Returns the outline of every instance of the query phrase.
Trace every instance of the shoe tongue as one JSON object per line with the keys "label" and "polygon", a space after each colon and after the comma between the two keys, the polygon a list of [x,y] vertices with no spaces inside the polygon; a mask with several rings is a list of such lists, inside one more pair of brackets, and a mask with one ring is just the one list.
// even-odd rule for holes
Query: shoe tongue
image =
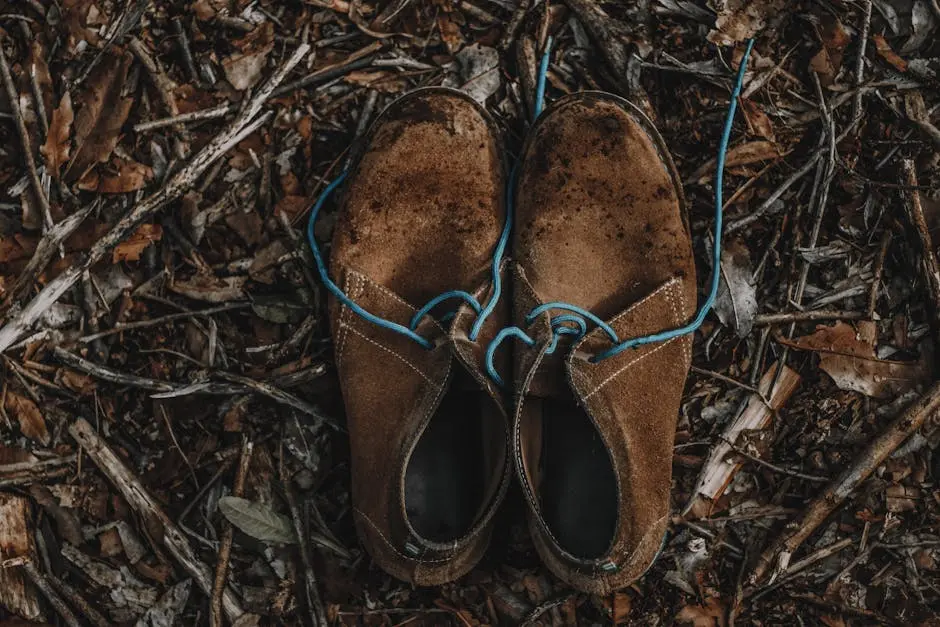
{"label": "shoe tongue", "polygon": [[566,359],[572,343],[568,338],[562,338],[559,342],[554,353],[550,355],[544,355],[533,376],[527,391],[527,395],[542,398],[555,399],[570,398],[571,393],[568,386],[566,370]]}

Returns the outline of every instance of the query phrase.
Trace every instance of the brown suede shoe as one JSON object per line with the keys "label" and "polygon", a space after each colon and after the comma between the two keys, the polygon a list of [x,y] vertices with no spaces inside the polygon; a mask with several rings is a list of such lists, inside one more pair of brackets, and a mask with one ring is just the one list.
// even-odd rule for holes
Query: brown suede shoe
{"label": "brown suede shoe", "polygon": [[669,518],[674,429],[691,357],[691,335],[624,351],[595,363],[594,358],[613,345],[603,330],[597,327],[572,346],[562,343],[552,353],[552,318],[566,313],[555,309],[526,321],[526,315],[539,305],[559,301],[584,308],[610,324],[621,341],[683,326],[696,311],[696,285],[693,255],[681,184],[661,137],[637,107],[609,94],[583,93],[561,99],[538,119],[526,143],[516,187],[514,321],[537,341],[532,348],[517,345],[515,363],[516,390],[514,444],[520,478],[531,509],[530,525],[537,549],[546,565],[559,577],[581,591],[603,594],[630,584],[648,569],[661,547]]}
{"label": "brown suede shoe", "polygon": [[[382,568],[398,578],[421,585],[437,585],[457,578],[475,566],[488,544],[493,514],[508,484],[507,460],[508,430],[504,399],[482,371],[483,347],[509,317],[501,304],[489,316],[477,341],[467,339],[477,313],[468,305],[443,305],[434,312],[458,309],[450,328],[427,315],[415,330],[430,346],[361,318],[351,307],[332,297],[331,315],[336,364],[345,404],[351,447],[352,499],[356,524],[363,544]],[[453,90],[422,89],[397,100],[380,116],[365,139],[360,159],[348,176],[334,235],[331,259],[333,280],[358,306],[373,314],[405,327],[421,306],[444,291],[463,290],[485,303],[491,289],[491,258],[505,221],[504,191],[505,177],[498,131],[490,117],[470,98]]]}

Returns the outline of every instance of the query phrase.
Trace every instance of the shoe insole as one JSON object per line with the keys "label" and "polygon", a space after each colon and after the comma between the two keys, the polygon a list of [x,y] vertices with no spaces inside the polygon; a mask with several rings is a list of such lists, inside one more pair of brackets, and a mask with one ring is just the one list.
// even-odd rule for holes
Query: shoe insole
{"label": "shoe insole", "polygon": [[458,539],[470,530],[480,510],[486,476],[484,466],[484,440],[481,416],[482,404],[481,393],[456,389],[453,385],[445,396],[414,449],[405,474],[405,504],[407,516],[416,532],[424,539],[436,542],[446,542]]}
{"label": "shoe insole", "polygon": [[541,457],[541,480],[539,488],[542,516],[560,546],[570,554],[583,559],[597,559],[609,550],[614,535],[617,518],[617,486],[613,467],[600,435],[592,422],[574,400],[553,400],[544,401],[542,415],[543,445]]}

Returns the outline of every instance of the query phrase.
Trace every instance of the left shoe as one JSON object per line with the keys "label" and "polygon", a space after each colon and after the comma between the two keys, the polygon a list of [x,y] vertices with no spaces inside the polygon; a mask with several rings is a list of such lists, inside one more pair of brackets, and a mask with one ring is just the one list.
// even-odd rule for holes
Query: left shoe
{"label": "left shoe", "polygon": [[483,346],[508,320],[508,307],[498,301],[484,320],[465,302],[455,309],[453,322],[418,313],[422,305],[457,290],[485,303],[493,292],[492,258],[505,224],[504,194],[505,172],[499,127],[479,105],[460,91],[425,87],[396,100],[381,114],[360,146],[342,196],[332,244],[333,284],[320,261],[321,276],[331,292],[330,308],[336,367],[345,406],[351,448],[352,508],[360,539],[377,564],[389,574],[415,585],[440,585],[464,575],[480,560],[489,542],[495,513],[506,492],[509,476],[508,425],[503,394],[482,371]]}
{"label": "left shoe", "polygon": [[[696,278],[690,232],[680,180],[663,140],[650,121],[632,104],[614,95],[588,92],[562,98],[539,117],[526,142],[515,187],[514,282],[514,322],[527,332],[524,345],[516,346],[513,448],[517,469],[530,509],[530,530],[543,561],[558,577],[581,591],[602,595],[629,585],[646,571],[661,549],[669,519],[674,433],[691,356],[692,336],[688,334],[610,354],[617,341],[665,331],[685,325],[696,311]],[[589,319],[606,322],[609,331],[597,326],[573,344],[565,338],[583,335]]]}

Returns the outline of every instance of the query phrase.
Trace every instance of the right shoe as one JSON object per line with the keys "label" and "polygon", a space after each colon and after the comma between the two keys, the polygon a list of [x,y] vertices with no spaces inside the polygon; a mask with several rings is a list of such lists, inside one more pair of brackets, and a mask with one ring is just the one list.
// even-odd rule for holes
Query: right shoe
{"label": "right shoe", "polygon": [[346,179],[333,238],[331,260],[333,281],[351,301],[331,296],[330,309],[335,361],[347,416],[351,451],[352,507],[360,540],[378,565],[393,576],[416,585],[439,585],[463,575],[475,565],[488,545],[494,514],[508,486],[508,421],[504,394],[485,374],[483,364],[485,344],[508,322],[507,299],[497,302],[478,334],[473,331],[478,312],[463,302],[453,319],[425,317],[413,331],[419,340],[363,318],[359,308],[405,328],[420,307],[444,291],[463,290],[485,304],[492,293],[491,269],[494,247],[503,232],[505,220],[505,171],[498,129],[488,114],[467,96],[454,90],[431,88],[410,93],[390,105],[373,124]]}
{"label": "right shoe", "polygon": [[542,560],[559,578],[585,593],[606,594],[632,583],[645,572],[660,550],[669,518],[673,437],[683,389],[690,364],[692,336],[688,334],[631,348],[622,341],[684,327],[696,311],[696,276],[682,186],[663,140],[648,119],[634,105],[609,93],[587,92],[562,98],[540,116],[526,141],[516,186],[514,253],[514,319],[528,346],[516,346],[513,448],[520,480],[530,508],[530,530]]}

